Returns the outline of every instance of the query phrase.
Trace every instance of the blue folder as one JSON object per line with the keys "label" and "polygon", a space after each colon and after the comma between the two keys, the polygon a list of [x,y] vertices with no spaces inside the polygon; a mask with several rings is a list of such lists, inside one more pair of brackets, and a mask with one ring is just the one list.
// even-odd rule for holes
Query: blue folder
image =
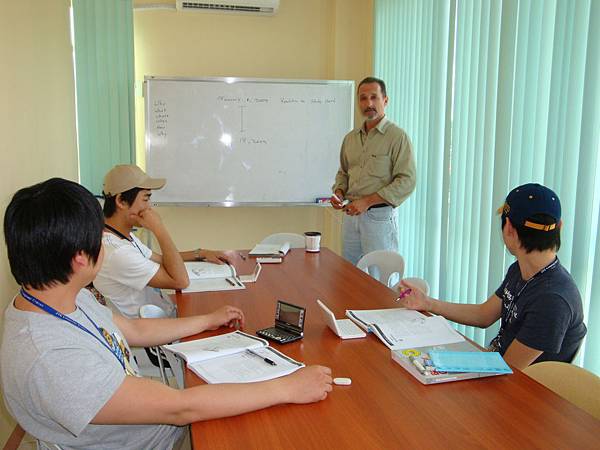
{"label": "blue folder", "polygon": [[430,351],[430,356],[435,367],[438,371],[453,372],[471,372],[490,373],[511,374],[513,372],[498,352],[464,352],[442,351]]}

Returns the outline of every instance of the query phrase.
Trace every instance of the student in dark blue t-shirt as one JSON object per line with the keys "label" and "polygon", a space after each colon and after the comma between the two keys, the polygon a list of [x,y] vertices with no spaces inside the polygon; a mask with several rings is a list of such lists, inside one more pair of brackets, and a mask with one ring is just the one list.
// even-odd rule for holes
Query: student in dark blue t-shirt
{"label": "student in dark blue t-shirt", "polygon": [[557,258],[556,253],[560,247],[561,207],[559,198],[551,189],[538,184],[527,184],[513,189],[508,195],[504,204],[498,211],[501,215],[503,240],[507,248],[517,259],[509,268],[504,280],[494,294],[481,304],[459,304],[437,300],[429,297],[409,283],[403,282],[404,288],[412,290],[403,300],[403,306],[412,309],[432,312],[459,323],[484,328],[501,319],[499,334],[490,342],[490,349],[501,353],[506,361],[514,367],[521,369],[533,363],[547,360],[569,362],[573,359],[587,331],[583,321],[582,300],[573,279]]}

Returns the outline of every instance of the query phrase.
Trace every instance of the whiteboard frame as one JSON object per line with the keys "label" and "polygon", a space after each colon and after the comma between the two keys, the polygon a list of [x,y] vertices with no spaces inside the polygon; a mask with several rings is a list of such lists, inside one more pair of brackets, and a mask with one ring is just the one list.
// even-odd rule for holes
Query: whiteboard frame
{"label": "whiteboard frame", "polygon": [[[265,78],[223,77],[170,77],[150,76],[146,75],[144,78],[143,88],[144,108],[144,154],[147,155],[147,145],[148,139],[147,135],[149,127],[149,111],[150,105],[147,101],[148,95],[148,81],[168,81],[215,82],[231,84],[240,83],[290,84],[311,84],[332,85],[339,84],[352,86],[351,107],[349,113],[349,122],[351,126],[348,132],[352,131],[355,127],[354,120],[354,113],[356,96],[354,80],[321,80],[299,79]],[[314,206],[320,207],[329,206],[329,203],[319,203],[315,202],[204,202],[152,202],[153,206],[198,207],[277,207]]]}

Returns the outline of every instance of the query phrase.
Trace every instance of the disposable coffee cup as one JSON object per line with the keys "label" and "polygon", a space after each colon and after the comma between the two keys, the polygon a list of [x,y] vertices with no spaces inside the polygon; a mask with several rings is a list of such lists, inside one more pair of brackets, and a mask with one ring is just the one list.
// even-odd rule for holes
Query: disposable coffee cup
{"label": "disposable coffee cup", "polygon": [[305,250],[308,252],[320,252],[320,245],[321,233],[316,231],[309,231],[304,233],[305,237]]}

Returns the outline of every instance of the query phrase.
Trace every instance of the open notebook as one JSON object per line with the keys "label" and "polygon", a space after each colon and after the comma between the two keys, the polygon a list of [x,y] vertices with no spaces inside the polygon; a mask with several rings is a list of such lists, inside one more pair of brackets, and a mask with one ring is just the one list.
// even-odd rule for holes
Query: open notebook
{"label": "open notebook", "polygon": [[185,264],[191,284],[181,292],[197,292],[216,291],[246,289],[244,285],[237,275],[234,267],[226,264],[215,264],[207,262],[186,262]]}
{"label": "open notebook", "polygon": [[249,253],[250,256],[267,257],[271,257],[275,258],[284,257],[289,251],[291,247],[289,242],[282,244],[257,244]]}
{"label": "open notebook", "polygon": [[241,383],[263,381],[287,375],[305,366],[270,346],[266,340],[239,331],[197,340],[162,346],[166,349],[180,356],[186,360],[188,368],[208,383]]}
{"label": "open notebook", "polygon": [[437,345],[464,341],[463,337],[453,329],[446,319],[441,316],[426,316],[417,311],[400,308],[391,308],[375,310],[346,310],[346,316],[367,332],[373,333],[387,346],[394,349],[420,347],[428,345]]}

